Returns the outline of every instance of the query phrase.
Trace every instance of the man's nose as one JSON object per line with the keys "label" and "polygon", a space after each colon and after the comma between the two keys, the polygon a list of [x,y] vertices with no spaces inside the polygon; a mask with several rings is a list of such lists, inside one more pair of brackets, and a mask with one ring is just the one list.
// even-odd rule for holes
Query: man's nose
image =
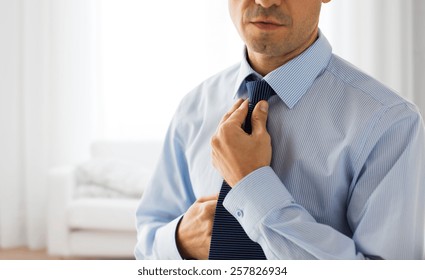
{"label": "man's nose", "polygon": [[264,8],[268,8],[274,5],[277,6],[279,6],[281,4],[282,0],[255,0],[255,3],[262,6]]}

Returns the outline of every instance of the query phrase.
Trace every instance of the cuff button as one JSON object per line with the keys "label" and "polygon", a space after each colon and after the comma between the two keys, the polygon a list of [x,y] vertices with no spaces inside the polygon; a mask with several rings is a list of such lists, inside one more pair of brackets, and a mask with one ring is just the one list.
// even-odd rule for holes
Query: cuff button
{"label": "cuff button", "polygon": [[243,211],[239,209],[239,210],[236,211],[236,213],[237,217],[242,218],[243,218],[244,214]]}

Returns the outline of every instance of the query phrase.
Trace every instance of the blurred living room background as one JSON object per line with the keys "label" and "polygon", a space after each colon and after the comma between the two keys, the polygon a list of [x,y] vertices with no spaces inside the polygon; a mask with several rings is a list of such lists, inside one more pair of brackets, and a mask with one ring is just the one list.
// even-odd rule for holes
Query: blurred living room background
{"label": "blurred living room background", "polygon": [[[134,212],[160,152],[162,139],[179,100],[192,88],[211,75],[239,61],[242,55],[243,45],[229,18],[226,0],[149,1],[145,0],[0,0],[0,259],[131,259],[136,238]],[[424,116],[425,109],[425,0],[334,0],[323,6],[320,27],[333,46],[334,52],[378,79],[418,106]]]}

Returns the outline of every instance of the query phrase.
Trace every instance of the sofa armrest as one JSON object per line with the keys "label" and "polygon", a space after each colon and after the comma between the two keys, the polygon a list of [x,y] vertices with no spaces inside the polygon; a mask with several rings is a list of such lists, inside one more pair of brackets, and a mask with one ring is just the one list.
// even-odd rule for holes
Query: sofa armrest
{"label": "sofa armrest", "polygon": [[74,175],[75,171],[75,167],[57,167],[48,171],[48,200],[47,211],[48,209],[47,218],[47,240],[48,254],[55,255],[65,256],[69,255],[69,230],[67,214],[67,208],[72,198],[74,190],[76,184]]}

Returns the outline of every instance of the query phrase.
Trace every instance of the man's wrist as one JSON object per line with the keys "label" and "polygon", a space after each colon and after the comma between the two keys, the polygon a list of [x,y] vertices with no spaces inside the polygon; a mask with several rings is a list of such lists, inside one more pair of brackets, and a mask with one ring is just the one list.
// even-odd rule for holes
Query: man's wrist
{"label": "man's wrist", "polygon": [[181,244],[179,231],[180,225],[181,222],[184,216],[185,215],[183,215],[178,222],[176,227],[175,234],[175,240],[177,249],[182,259],[186,260],[191,259],[192,259],[189,255],[189,254],[183,245]]}
{"label": "man's wrist", "polygon": [[[293,198],[279,178],[272,169],[271,167],[262,167],[252,172],[242,179],[228,194],[223,202],[223,205],[229,213],[231,213],[241,224],[249,236],[252,231],[270,210],[276,207],[285,207],[292,204],[294,200]],[[241,211],[245,214],[241,216],[237,216]]]}

